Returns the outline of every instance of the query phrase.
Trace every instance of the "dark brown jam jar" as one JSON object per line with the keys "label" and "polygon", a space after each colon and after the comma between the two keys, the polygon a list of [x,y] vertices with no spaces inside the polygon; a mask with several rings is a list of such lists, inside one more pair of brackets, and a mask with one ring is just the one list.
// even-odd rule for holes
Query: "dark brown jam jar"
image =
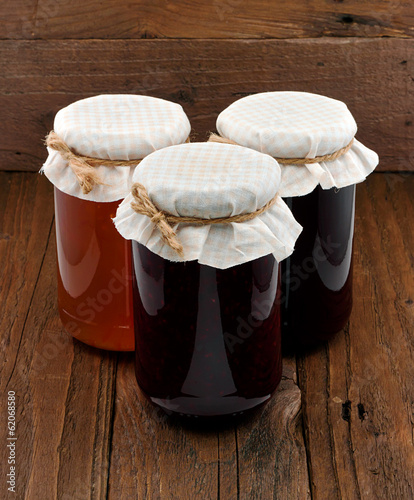
{"label": "dark brown jam jar", "polygon": [[329,339],[346,325],[352,310],[352,251],[355,205],[355,185],[365,180],[378,164],[378,155],[356,139],[357,125],[345,103],[325,96],[303,92],[280,91],[255,94],[244,97],[233,103],[220,114],[217,120],[218,139],[210,138],[221,142],[228,141],[266,153],[277,160],[281,168],[280,195],[304,229],[296,243],[294,253],[281,263],[282,297],[281,302],[282,342],[284,349],[297,350],[318,344]]}
{"label": "dark brown jam jar", "polygon": [[278,265],[274,257],[270,255],[224,270],[200,264],[194,261],[181,263],[169,261],[153,253],[144,246],[134,241],[133,248],[134,279],[133,283],[136,342],[136,375],[139,386],[151,401],[169,412],[195,416],[221,416],[237,414],[265,403],[271,396],[280,382],[282,369],[280,327],[280,308],[277,300],[278,280]]}
{"label": "dark brown jam jar", "polygon": [[279,263],[292,252],[301,228],[279,195],[280,168],[276,161],[268,155],[234,145],[211,143],[190,143],[157,151],[144,159],[134,173],[131,192],[119,206],[114,221],[119,233],[132,241],[133,299],[136,363],[136,379],[140,388],[150,401],[171,415],[213,421],[230,419],[259,407],[269,401],[279,384],[282,372]]}
{"label": "dark brown jam jar", "polygon": [[328,339],[346,325],[352,311],[352,256],[355,204],[355,185],[339,189],[335,188],[324,190],[319,186],[307,195],[285,199],[296,219],[304,228],[297,241],[294,253],[281,264],[282,282],[282,314],[283,344],[290,348],[295,348],[309,346]]}

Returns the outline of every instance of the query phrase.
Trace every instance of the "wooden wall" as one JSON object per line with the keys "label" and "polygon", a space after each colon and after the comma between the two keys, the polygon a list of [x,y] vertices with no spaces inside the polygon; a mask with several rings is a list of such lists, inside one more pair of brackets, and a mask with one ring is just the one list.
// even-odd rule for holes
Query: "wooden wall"
{"label": "wooden wall", "polygon": [[188,114],[197,138],[204,141],[207,131],[214,130],[217,113],[237,98],[256,92],[274,90],[299,90],[320,93],[345,101],[357,119],[359,126],[358,138],[381,154],[380,170],[414,170],[414,5],[411,0],[218,0],[204,1],[132,0],[16,0],[3,3],[0,14],[0,170],[38,170],[46,157],[42,139],[52,126],[54,114],[62,107],[77,99],[101,93],[143,93],[180,102]]}

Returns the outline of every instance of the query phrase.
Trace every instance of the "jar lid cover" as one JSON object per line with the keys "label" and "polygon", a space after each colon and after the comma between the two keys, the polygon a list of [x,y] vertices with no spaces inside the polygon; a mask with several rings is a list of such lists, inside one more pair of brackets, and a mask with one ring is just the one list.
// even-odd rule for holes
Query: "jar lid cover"
{"label": "jar lid cover", "polygon": [[[152,152],[165,147],[185,142],[189,135],[191,129],[189,121],[181,106],[165,100],[147,96],[121,94],[117,95],[101,95],[88,98],[75,102],[60,110],[55,117],[54,131],[75,154],[106,160],[140,160]],[[49,156],[42,170],[51,182],[63,192],[77,197],[94,201],[113,201],[123,198],[130,191],[132,175],[135,166],[95,166],[96,173],[104,184],[95,186],[89,194],[83,193],[76,177],[66,160],[55,150],[48,148]]]}
{"label": "jar lid cover", "polygon": [[268,92],[256,94],[240,99],[232,104],[220,114],[217,120],[217,130],[221,136],[242,145],[281,159],[298,158],[314,158],[332,154],[344,148],[352,142],[350,149],[334,160],[317,162],[300,165],[285,165],[281,162],[282,176],[280,192],[282,196],[298,196],[310,193],[319,183],[325,190],[335,186],[339,188],[363,181],[374,169],[378,163],[378,156],[353,138],[357,131],[357,125],[351,113],[343,102],[319,95],[302,92]]}
{"label": "jar lid cover", "polygon": [[302,227],[296,222],[287,206],[277,194],[280,181],[280,167],[274,159],[250,149],[237,146],[209,143],[192,143],[167,148],[156,152],[145,158],[133,174],[133,182],[144,186],[150,200],[159,211],[177,217],[194,217],[206,219],[213,219],[257,212],[272,200],[276,200],[270,207],[250,220],[239,222],[216,223],[204,225],[176,222],[173,228],[184,249],[184,256],[180,257],[167,243],[151,218],[134,210],[134,196],[131,192],[120,205],[114,220],[117,229],[124,238],[136,240],[163,258],[174,261],[196,260],[200,263],[223,269],[270,254],[280,261],[291,254],[296,240]]}

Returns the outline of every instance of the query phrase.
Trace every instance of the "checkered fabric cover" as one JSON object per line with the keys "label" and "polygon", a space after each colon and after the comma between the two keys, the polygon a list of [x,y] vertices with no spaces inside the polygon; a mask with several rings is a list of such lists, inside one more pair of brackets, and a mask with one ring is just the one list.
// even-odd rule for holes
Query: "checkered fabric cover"
{"label": "checkered fabric cover", "polygon": [[[357,128],[354,118],[344,103],[321,95],[299,92],[270,92],[256,94],[240,99],[232,104],[220,114],[217,120],[217,129],[219,134],[242,145],[278,158],[312,158],[332,153],[346,146],[355,135]],[[362,182],[374,170],[378,163],[378,155],[355,139],[351,149],[345,154],[334,161],[300,165],[281,165],[282,177],[279,193],[284,197],[299,196],[310,193],[319,183],[323,189],[339,188]]]}
{"label": "checkered fabric cover", "polygon": [[[213,143],[191,143],[167,148],[153,153],[144,159],[133,175],[133,182],[139,182],[145,186],[152,201],[160,209],[178,216],[192,216],[206,218],[214,218],[252,212],[264,206],[278,191],[280,180],[280,167],[273,158],[244,147]],[[200,226],[188,224],[178,224],[175,229],[184,249],[185,258],[181,259],[160,237],[160,233],[148,217],[136,213],[131,207],[132,196],[130,193],[119,207],[114,221],[117,229],[124,238],[138,241],[160,256],[171,261],[192,260],[217,268],[224,269],[273,253],[277,260],[281,261],[292,253],[295,242],[301,231],[301,226],[296,222],[287,206],[280,197],[270,209],[254,219],[246,222]]]}
{"label": "checkered fabric cover", "polygon": [[[126,160],[141,159],[154,151],[173,145],[183,143],[188,137],[191,129],[189,121],[181,106],[175,103],[152,97],[136,95],[100,95],[78,101],[60,110],[55,117],[54,130],[66,143],[69,147],[79,154],[99,158],[115,160]],[[106,185],[96,185],[88,195],[83,194],[75,176],[68,164],[56,151],[48,148],[49,156],[41,170],[55,186],[65,193],[84,199],[101,202],[108,202],[123,199],[130,190],[132,175],[135,167],[96,167],[99,176]]]}

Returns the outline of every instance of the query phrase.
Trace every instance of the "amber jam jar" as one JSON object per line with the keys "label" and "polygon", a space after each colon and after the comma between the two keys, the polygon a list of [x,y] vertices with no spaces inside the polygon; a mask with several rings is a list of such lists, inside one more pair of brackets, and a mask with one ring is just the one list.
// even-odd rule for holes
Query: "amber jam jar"
{"label": "amber jam jar", "polygon": [[278,263],[290,254],[301,229],[286,205],[276,193],[281,171],[272,157],[239,146],[205,143],[193,143],[164,149],[146,157],[134,173],[132,191],[118,208],[115,223],[118,230],[124,237],[132,239],[134,310],[136,349],[136,377],[140,388],[151,401],[169,413],[194,417],[219,418],[237,415],[262,405],[270,399],[281,379],[280,293],[278,275]]}
{"label": "amber jam jar", "polygon": [[229,141],[263,152],[278,160],[282,172],[279,194],[286,202],[296,219],[303,227],[303,231],[297,240],[293,254],[281,264],[282,295],[281,300],[282,336],[283,344],[290,348],[299,349],[327,340],[344,327],[350,317],[352,306],[352,248],[355,206],[355,185],[364,180],[375,168],[378,163],[378,156],[359,142],[355,137],[357,126],[352,115],[344,103],[324,96],[300,92],[269,92],[249,96],[236,101],[221,113],[217,120],[217,129],[221,137],[215,140]]}
{"label": "amber jam jar", "polygon": [[115,215],[119,201],[102,203],[84,200],[65,194],[55,187],[55,209],[58,275],[58,304],[61,321],[67,331],[79,340],[94,347],[120,351],[130,351],[134,349],[131,277],[132,279],[130,242],[123,239],[116,230],[111,220]]}
{"label": "amber jam jar", "polygon": [[219,416],[236,414],[258,406],[268,401],[280,382],[282,369],[280,327],[280,308],[277,300],[278,265],[274,257],[270,255],[227,269],[219,269],[194,262],[171,262],[155,254],[139,243],[133,241],[134,281],[134,305],[136,340],[136,374],[139,385],[151,401],[167,411],[186,415],[209,416]]}
{"label": "amber jam jar", "polygon": [[55,117],[54,130],[48,135],[47,142],[49,157],[41,170],[54,185],[57,253],[58,307],[63,327],[75,338],[93,347],[116,351],[133,351],[135,346],[133,318],[131,242],[124,239],[115,228],[112,220],[115,216],[118,205],[130,191],[133,172],[141,160],[156,149],[186,141],[191,128],[188,120],[180,105],[145,96],[129,95],[102,95],[78,101],[59,111]]}
{"label": "amber jam jar", "polygon": [[282,321],[284,332],[284,342],[288,347],[306,346],[328,339],[346,325],[352,311],[352,259],[355,205],[355,185],[340,189],[334,188],[325,191],[319,186],[310,193],[304,196],[284,199],[297,220],[303,226],[303,230],[297,241],[294,253],[282,263]]}

